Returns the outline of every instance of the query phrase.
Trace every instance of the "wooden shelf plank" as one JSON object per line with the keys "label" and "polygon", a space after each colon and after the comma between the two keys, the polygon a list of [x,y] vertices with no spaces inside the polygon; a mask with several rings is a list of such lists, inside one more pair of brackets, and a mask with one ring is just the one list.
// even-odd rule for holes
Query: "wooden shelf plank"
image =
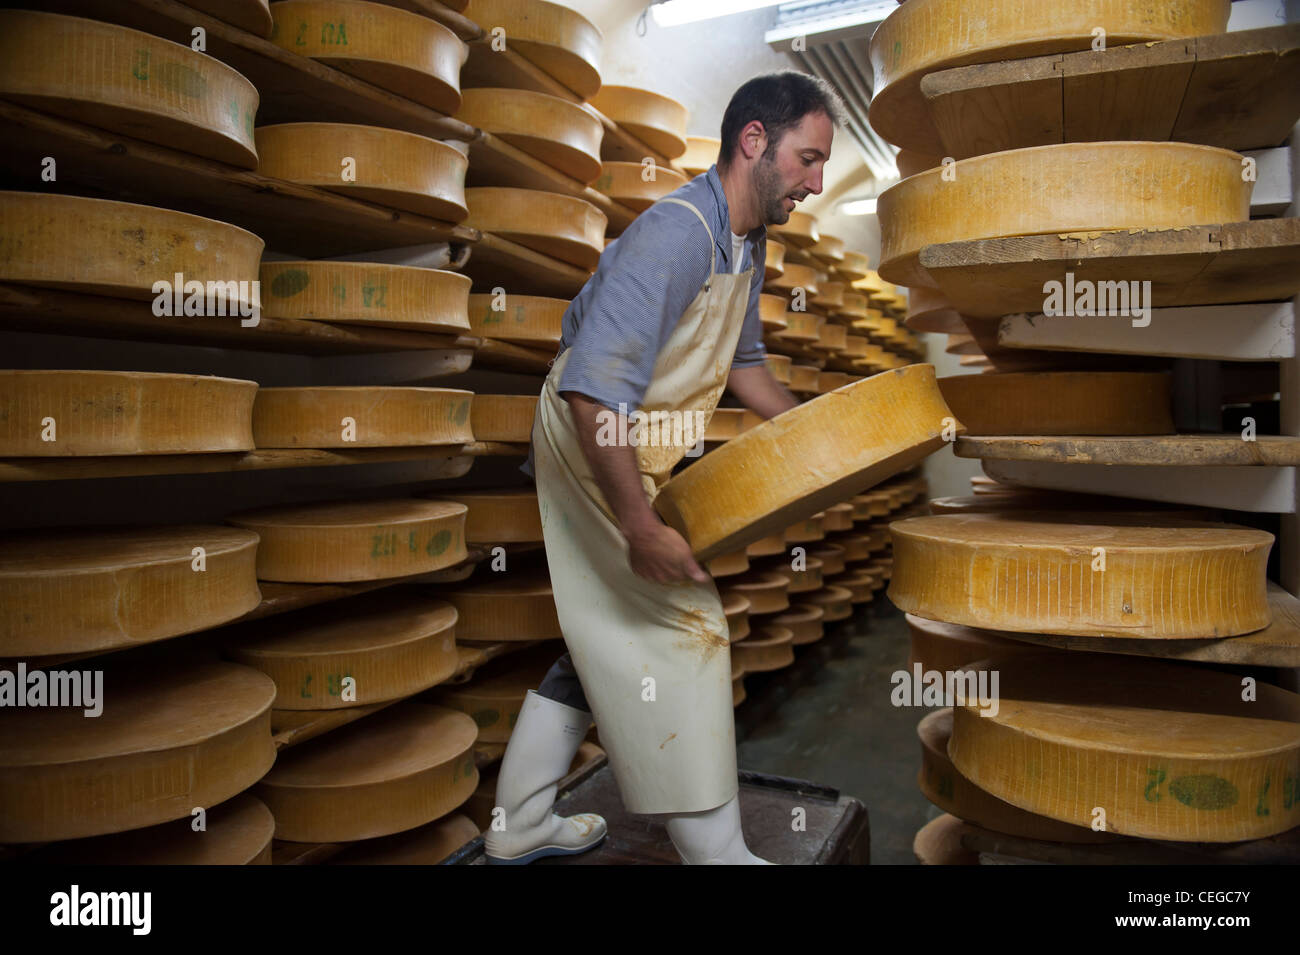
{"label": "wooden shelf plank", "polygon": [[1296,510],[1296,469],[1291,467],[1194,466],[1167,468],[1155,473],[1149,466],[1134,465],[1070,464],[1055,462],[986,459],[983,464],[984,472],[998,481],[1032,487],[1160,501],[1171,503],[1263,513],[1291,514]]}
{"label": "wooden shelf plank", "polygon": [[471,140],[476,132],[471,126],[291,51],[173,0],[42,0],[38,3],[19,2],[20,7],[34,5],[50,11],[107,21],[151,33],[189,47],[194,26],[206,31],[206,53],[226,63],[250,80],[259,91],[258,125],[310,121],[354,123],[400,129],[439,139]]}
{"label": "wooden shelf plank", "polygon": [[497,235],[485,232],[474,245],[468,260],[462,271],[473,279],[475,291],[487,291],[499,285],[517,293],[570,298],[575,297],[592,274],[588,271],[535,251]]}
{"label": "wooden shelf plank", "polygon": [[1121,316],[1081,317],[1022,313],[1003,317],[998,329],[998,343],[1008,348],[1026,348],[1059,351],[1142,355],[1244,361],[1276,361],[1295,356],[1295,306],[1290,302],[1152,309],[1147,324],[1133,325],[1144,320]]}
{"label": "wooden shelf plank", "polygon": [[959,457],[1004,460],[1157,467],[1212,466],[1265,466],[1292,467],[1300,465],[1300,437],[1262,435],[1253,441],[1246,441],[1239,434],[1207,435],[1182,434],[1163,436],[961,436],[954,443],[954,453]]}
{"label": "wooden shelf plank", "polygon": [[1276,146],[1285,140],[1300,114],[1300,102],[1293,93],[1300,84],[1300,23],[1252,30],[975,65],[939,71],[924,77],[921,86],[947,154],[959,159],[991,152],[1052,143],[1104,140],[1176,141],[1219,146],[1239,150]]}
{"label": "wooden shelf plank", "polygon": [[446,26],[461,39],[468,42],[480,39],[485,35],[484,30],[470,18],[459,12],[436,0],[385,0],[391,5],[430,17]]}
{"label": "wooden shelf plank", "polygon": [[[269,249],[310,258],[437,242],[471,243],[479,237],[476,230],[364,202],[314,187],[300,185],[49,116],[13,104],[0,102],[0,121],[9,131],[9,143],[0,159],[0,177],[6,187],[34,192],[71,191],[124,201],[173,208],[241,226],[263,238]],[[56,156],[58,179],[54,189],[39,178],[43,156]]]}
{"label": "wooden shelf plank", "polygon": [[548,374],[558,349],[541,350],[492,339],[484,339],[475,353],[475,367],[527,373],[544,376]]}
{"label": "wooden shelf plank", "polygon": [[454,374],[468,369],[479,338],[315,321],[261,317],[257,326],[243,328],[238,317],[174,317],[153,315],[151,302],[77,293],[43,287],[0,283],[0,328],[30,332],[114,338],[249,350],[304,354],[375,353],[413,350],[440,353],[425,374]]}
{"label": "wooden shelf plank", "polygon": [[1076,282],[1150,281],[1153,308],[1285,300],[1300,292],[1300,217],[1190,227],[1177,230],[1110,231],[1070,235],[1043,235],[964,241],[927,246],[920,251],[920,261],[959,314],[994,318],[1009,314],[1042,312],[1045,301],[1044,286],[1048,281],[1066,282],[1066,272],[1072,273]]}

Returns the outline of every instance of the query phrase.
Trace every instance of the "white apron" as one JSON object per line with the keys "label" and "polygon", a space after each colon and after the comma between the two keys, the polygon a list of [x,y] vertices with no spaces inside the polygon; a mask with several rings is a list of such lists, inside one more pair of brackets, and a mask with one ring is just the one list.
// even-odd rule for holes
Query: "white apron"
{"label": "white apron", "polygon": [[[577,436],[570,407],[556,389],[570,354],[567,349],[556,361],[543,387],[532,434],[535,472],[546,553],[561,628],[628,811],[635,813],[703,812],[728,802],[738,792],[728,626],[715,583],[658,584],[638,576],[630,569],[629,550],[589,468]],[[666,197],[693,210],[710,234],[710,276],[657,356],[641,411],[701,411],[706,425],[724,389],[748,305],[752,268],[738,274],[717,273],[713,236],[703,215],[688,201]],[[675,446],[636,447],[643,485],[651,500],[696,438],[684,430]]]}

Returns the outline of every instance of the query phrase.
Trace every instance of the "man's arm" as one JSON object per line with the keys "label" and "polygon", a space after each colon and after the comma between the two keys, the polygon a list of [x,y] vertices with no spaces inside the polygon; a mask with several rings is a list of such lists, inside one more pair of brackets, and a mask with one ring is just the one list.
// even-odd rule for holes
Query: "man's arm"
{"label": "man's arm", "polygon": [[[631,569],[638,575],[661,583],[669,583],[688,578],[705,583],[711,579],[694,558],[689,545],[677,531],[664,523],[650,505],[642,484],[634,448],[630,445],[606,445],[596,440],[603,413],[610,416],[617,414],[585,395],[574,391],[563,391],[562,395],[570,404],[583,453],[602,493],[614,514],[620,531],[628,542]],[[627,425],[624,421],[616,433],[627,434]]]}
{"label": "man's arm", "polygon": [[733,367],[729,373],[727,387],[745,406],[765,419],[769,419],[800,404],[797,398],[775,378],[765,364],[742,367]]}

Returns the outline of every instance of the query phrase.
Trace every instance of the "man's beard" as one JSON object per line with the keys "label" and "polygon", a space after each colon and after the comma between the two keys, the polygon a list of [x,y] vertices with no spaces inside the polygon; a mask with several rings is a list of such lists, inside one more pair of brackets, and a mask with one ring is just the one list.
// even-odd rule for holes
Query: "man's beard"
{"label": "man's beard", "polygon": [[753,168],[752,179],[759,202],[764,225],[776,225],[785,224],[789,218],[789,212],[784,207],[785,193],[780,173],[774,161],[763,158]]}

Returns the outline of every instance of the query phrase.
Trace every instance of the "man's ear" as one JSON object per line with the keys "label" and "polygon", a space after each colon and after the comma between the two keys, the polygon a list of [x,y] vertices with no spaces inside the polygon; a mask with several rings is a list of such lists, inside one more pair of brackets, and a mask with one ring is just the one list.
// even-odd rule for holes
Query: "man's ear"
{"label": "man's ear", "polygon": [[758,120],[752,120],[742,129],[739,139],[739,146],[742,153],[747,159],[756,159],[762,155],[767,145],[767,134],[762,122]]}

